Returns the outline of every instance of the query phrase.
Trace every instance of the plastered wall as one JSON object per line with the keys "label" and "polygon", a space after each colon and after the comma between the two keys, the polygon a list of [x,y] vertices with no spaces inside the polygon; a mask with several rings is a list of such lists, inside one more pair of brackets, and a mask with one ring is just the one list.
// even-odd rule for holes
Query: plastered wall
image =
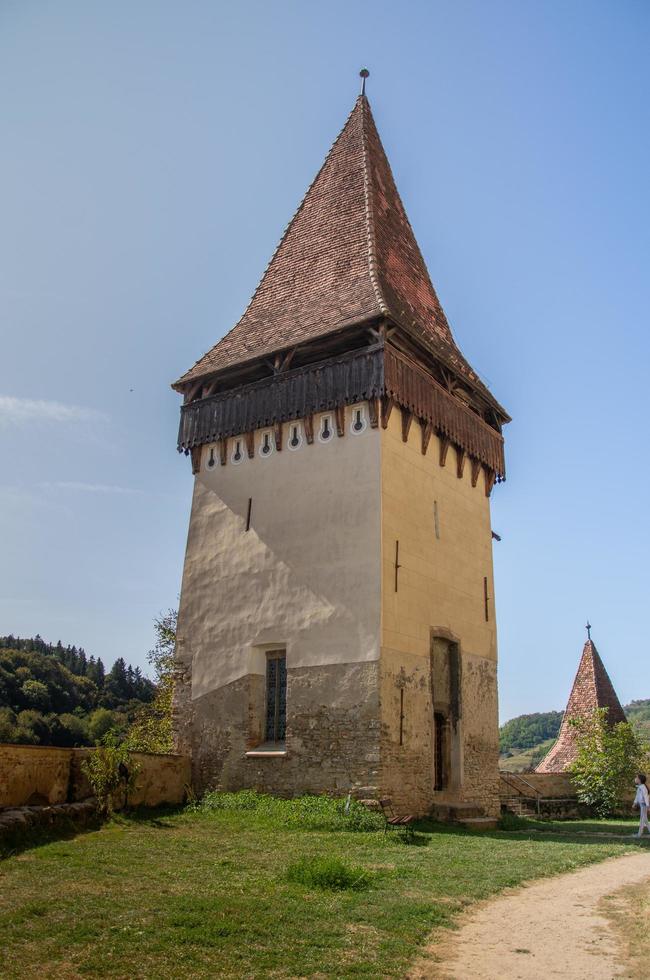
{"label": "plastered wall", "polygon": [[[403,442],[401,412],[393,409],[386,429],[382,431],[382,700],[382,780],[388,792],[418,801],[450,799],[480,802],[489,814],[498,811],[498,731],[496,663],[497,657],[490,515],[482,472],[473,488],[469,460],[465,465],[462,477],[458,478],[456,451],[450,446],[444,468],[439,464],[440,441],[432,435],[426,455],[422,455],[420,426],[412,423],[407,442]],[[452,744],[453,779],[444,793],[433,792],[433,712],[431,682],[431,649],[436,635],[458,643],[461,659],[461,716],[458,723],[458,738]],[[400,746],[399,686],[405,687],[402,742]],[[487,581],[488,621],[485,616],[484,577]],[[395,591],[396,553],[399,565]]]}
{"label": "plastered wall", "polygon": [[[82,800],[92,795],[92,791],[81,769],[81,762],[94,750],[4,744],[0,744],[0,809],[29,805],[51,805]],[[183,801],[191,779],[189,758],[181,756],[133,753],[132,757],[137,763],[139,770],[134,788],[129,797],[129,805],[155,806],[164,803],[179,803]],[[119,809],[122,802],[119,798],[115,803]]]}

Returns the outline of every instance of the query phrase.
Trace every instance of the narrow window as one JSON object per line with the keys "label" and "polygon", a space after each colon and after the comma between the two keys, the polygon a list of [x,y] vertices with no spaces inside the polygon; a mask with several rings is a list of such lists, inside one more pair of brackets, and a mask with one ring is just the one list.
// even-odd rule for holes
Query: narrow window
{"label": "narrow window", "polygon": [[438,511],[438,502],[434,501],[433,511],[434,519],[434,526],[436,540],[440,538],[439,516]]}
{"label": "narrow window", "polygon": [[434,716],[434,760],[435,764],[434,779],[434,791],[440,791],[446,788],[448,780],[447,761],[447,749],[446,740],[447,728],[445,716],[442,712],[435,711]]}
{"label": "narrow window", "polygon": [[246,526],[245,530],[249,532],[251,524],[252,502],[252,498],[249,498],[248,501],[247,513],[246,522]]}
{"label": "narrow window", "polygon": [[401,747],[403,744],[403,733],[404,711],[404,689],[400,687],[400,716],[399,723],[400,721],[399,734],[399,743]]}
{"label": "narrow window", "polygon": [[399,540],[396,540],[395,559],[395,592],[399,591],[398,590],[398,576],[399,570],[401,566],[399,562]]}
{"label": "narrow window", "polygon": [[319,436],[319,441],[324,442],[329,441],[332,435],[332,431],[331,416],[327,415],[322,417],[321,422],[321,426]]}
{"label": "narrow window", "polygon": [[294,448],[298,448],[300,441],[298,432],[298,428],[295,424],[292,428],[292,432],[291,436],[290,445]]}
{"label": "narrow window", "polygon": [[210,447],[210,453],[208,461],[208,467],[212,468],[215,464],[214,447]]}
{"label": "narrow window", "polygon": [[263,436],[262,445],[260,450],[262,455],[266,456],[270,454],[272,450],[269,432],[265,432]]}
{"label": "narrow window", "polygon": [[286,663],[286,654],[284,650],[268,652],[267,659],[266,682],[266,741],[276,743],[285,741],[286,731],[286,690],[287,686]]}
{"label": "narrow window", "polygon": [[240,462],[242,458],[241,441],[237,440],[236,442],[235,451],[233,455],[233,462]]}
{"label": "narrow window", "polygon": [[488,580],[486,576],[483,580],[484,588],[484,602],[485,622],[489,621],[489,605],[488,584]]}

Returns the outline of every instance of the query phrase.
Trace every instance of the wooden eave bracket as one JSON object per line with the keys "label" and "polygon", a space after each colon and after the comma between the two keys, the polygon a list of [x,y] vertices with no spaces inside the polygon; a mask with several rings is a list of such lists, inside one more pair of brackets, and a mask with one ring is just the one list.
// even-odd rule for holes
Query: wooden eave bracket
{"label": "wooden eave bracket", "polygon": [[309,445],[313,444],[314,438],[313,419],[313,415],[311,414],[304,417],[304,427],[306,440]]}
{"label": "wooden eave bracket", "polygon": [[220,461],[221,465],[225,466],[227,462],[228,442],[228,438],[224,436],[219,442],[219,447]]}
{"label": "wooden eave bracket", "polygon": [[202,446],[197,446],[192,448],[190,452],[191,456],[192,474],[195,475],[199,473],[200,471],[202,448]]}
{"label": "wooden eave bracket", "polygon": [[406,443],[408,441],[408,437],[413,418],[413,413],[409,410],[403,407],[400,408],[401,417],[402,441]]}
{"label": "wooden eave bracket", "polygon": [[485,477],[485,494],[488,498],[494,485],[496,476],[495,472],[487,467],[483,466]]}
{"label": "wooden eave bracket", "polygon": [[446,463],[447,454],[451,443],[449,439],[445,436],[440,435],[440,444],[439,463],[441,467],[444,467]]}
{"label": "wooden eave bracket", "polygon": [[250,431],[245,434],[245,440],[246,444],[247,452],[249,459],[253,459],[255,454],[254,435],[255,437],[254,431]]}
{"label": "wooden eave bracket", "polygon": [[433,425],[426,420],[420,418],[419,422],[421,429],[421,449],[422,455],[426,455],[431,437],[433,433]]}
{"label": "wooden eave bracket", "polygon": [[381,426],[386,430],[390,416],[395,403],[391,397],[385,395],[381,397]]}
{"label": "wooden eave bracket", "polygon": [[371,428],[377,428],[379,424],[380,407],[379,398],[372,398],[367,400],[369,419]]}
{"label": "wooden eave bracket", "polygon": [[465,451],[461,447],[457,446],[455,448],[456,452],[457,466],[457,476],[460,480],[463,476],[464,469],[466,457]]}
{"label": "wooden eave bracket", "polygon": [[335,415],[336,427],[337,431],[337,435],[340,437],[344,436],[345,432],[345,406],[338,406],[334,408]]}
{"label": "wooden eave bracket", "polygon": [[277,451],[281,451],[283,443],[283,422],[276,422],[273,427],[274,431],[275,446]]}
{"label": "wooden eave bracket", "polygon": [[476,487],[481,469],[481,461],[472,457],[471,462],[471,483],[472,487]]}

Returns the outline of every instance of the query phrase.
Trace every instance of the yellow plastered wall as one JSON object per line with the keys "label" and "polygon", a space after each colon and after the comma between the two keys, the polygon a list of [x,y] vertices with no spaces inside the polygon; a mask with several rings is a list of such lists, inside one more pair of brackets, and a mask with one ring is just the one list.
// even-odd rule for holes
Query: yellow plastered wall
{"label": "yellow plastered wall", "polygon": [[[448,449],[445,467],[439,465],[439,439],[432,436],[425,456],[421,451],[421,429],[415,421],[411,426],[407,443],[402,441],[401,412],[395,407],[382,434],[382,646],[405,653],[429,656],[431,628],[446,629],[461,641],[462,651],[497,661],[496,633],[489,498],[485,494],[485,475],[481,470],[476,487],[472,487],[470,461],[466,460],[463,476],[458,479],[456,452],[453,446]],[[399,544],[398,592],[394,592],[396,540]],[[488,578],[489,622],[485,621],[484,576]],[[433,506],[437,503],[440,538],[436,538]]]}
{"label": "yellow plastered wall", "polygon": [[[498,814],[498,710],[496,664],[497,650],[489,499],[485,493],[485,474],[481,469],[476,486],[471,486],[471,460],[466,459],[462,477],[457,476],[457,451],[450,445],[444,466],[440,465],[440,442],[432,435],[425,456],[421,451],[421,427],[414,421],[404,443],[400,410],[395,407],[381,436],[382,613],[381,656],[382,785],[385,793],[422,813],[435,801],[478,802],[487,814]],[[461,656],[461,718],[456,736],[452,779],[444,793],[433,790],[433,739],[430,662],[431,636],[435,633],[458,642]],[[398,588],[395,592],[396,541],[399,545]],[[487,578],[488,620],[485,615],[484,578]],[[436,532],[435,508],[440,536]]]}

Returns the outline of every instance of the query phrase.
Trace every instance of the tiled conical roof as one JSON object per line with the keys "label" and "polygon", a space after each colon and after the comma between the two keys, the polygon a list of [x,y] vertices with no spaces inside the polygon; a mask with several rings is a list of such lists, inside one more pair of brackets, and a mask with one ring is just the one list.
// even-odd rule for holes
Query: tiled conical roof
{"label": "tiled conical roof", "polygon": [[202,377],[384,315],[418,336],[441,361],[463,377],[507,417],[457,348],[404,209],[365,94],[361,95],[279,244],[252,299],[239,322],[177,382],[177,386]]}
{"label": "tiled conical roof", "polygon": [[608,708],[607,721],[612,725],[627,719],[599,654],[593,642],[589,638],[584,646],[581,659],[564,715],[557,741],[536,769],[539,773],[564,772],[577,756],[576,739],[576,730],[570,723],[571,719],[588,715],[598,708]]}

